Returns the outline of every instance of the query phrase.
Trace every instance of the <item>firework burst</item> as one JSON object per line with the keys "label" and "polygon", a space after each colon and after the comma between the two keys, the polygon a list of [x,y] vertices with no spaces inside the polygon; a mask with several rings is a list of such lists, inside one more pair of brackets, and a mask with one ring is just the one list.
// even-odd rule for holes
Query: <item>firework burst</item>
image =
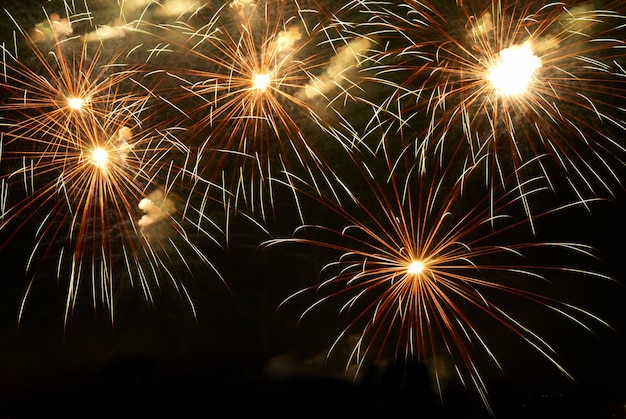
{"label": "firework burst", "polygon": [[402,152],[414,155],[420,170],[433,152],[446,159],[459,146],[466,151],[466,167],[475,166],[476,161],[483,160],[488,185],[510,181],[505,187],[518,188],[529,177],[541,173],[554,190],[568,186],[579,196],[595,196],[621,185],[620,172],[624,165],[625,148],[622,139],[626,125],[622,104],[626,91],[625,87],[623,27],[625,21],[622,4],[601,5],[596,2],[570,3],[537,1],[521,3],[505,0],[434,3],[410,1],[397,5],[378,2],[357,2],[372,18],[361,26],[384,41],[379,43],[379,82],[396,84],[395,91],[381,108],[392,114],[404,136],[410,139]]}
{"label": "firework burst", "polygon": [[306,172],[316,167],[324,152],[331,153],[334,146],[352,148],[359,142],[356,132],[341,114],[352,87],[350,76],[359,63],[359,57],[368,46],[368,40],[345,38],[333,23],[333,18],[318,7],[309,7],[293,2],[231,2],[216,10],[206,7],[196,13],[186,22],[159,28],[173,34],[174,39],[187,38],[183,45],[169,46],[182,54],[182,64],[154,72],[158,77],[165,72],[176,82],[175,90],[167,92],[162,89],[162,97],[184,115],[190,137],[188,143],[198,150],[198,174],[213,181],[222,181],[238,200],[243,201],[256,213],[257,207],[265,220],[268,201],[273,208],[275,195],[270,180],[285,170]]}
{"label": "firework burst", "polygon": [[[47,280],[63,294],[65,325],[87,305],[87,312],[104,310],[117,324],[125,299],[137,297],[157,306],[162,295],[171,295],[196,317],[198,278],[213,277],[222,291],[229,288],[220,272],[232,262],[246,296],[262,290],[247,307],[238,304],[253,327],[284,280],[256,269],[255,260],[245,259],[266,237],[273,237],[262,248],[281,249],[279,265],[289,266],[290,249],[306,249],[307,263],[329,259],[315,279],[301,287],[290,282],[280,309],[303,302],[302,318],[309,320],[329,306],[332,320],[321,325],[322,333],[330,332],[328,358],[346,360],[346,369],[361,379],[365,368],[379,361],[420,361],[429,366],[443,401],[449,381],[460,382],[490,409],[491,371],[507,370],[509,360],[499,344],[526,346],[535,358],[571,378],[567,356],[543,338],[553,333],[545,323],[555,321],[589,330],[596,324],[607,325],[581,304],[560,296],[575,288],[570,280],[610,280],[595,270],[595,249],[582,243],[544,240],[541,222],[575,207],[587,207],[619,186],[625,160],[624,6],[619,3],[492,0],[424,1],[351,0],[338,4],[328,0],[121,0],[58,1],[45,3],[41,21],[28,30],[14,14],[0,22],[14,31],[0,47],[0,249],[8,260],[15,244],[29,246],[24,262],[28,284],[19,309],[19,323],[25,323]],[[263,351],[269,330],[263,322]],[[262,238],[251,233],[250,225],[262,231]],[[265,289],[267,277],[277,281]]]}
{"label": "firework burst", "polygon": [[[104,56],[105,44],[98,44],[92,53],[86,36],[74,36],[63,39],[53,31],[54,42],[41,44],[18,26],[18,30],[36,61],[27,65],[18,58],[17,46],[13,52],[3,46],[3,86],[8,96],[1,106],[4,116],[2,143],[2,231],[9,236],[18,236],[27,226],[37,225],[34,245],[26,271],[34,275],[28,290],[33,288],[35,275],[53,257],[57,280],[67,286],[66,323],[72,313],[81,290],[90,288],[94,307],[103,306],[108,310],[113,321],[114,297],[120,289],[137,285],[147,301],[152,302],[156,288],[166,284],[172,285],[194,310],[194,305],[184,283],[179,280],[181,265],[187,277],[196,269],[184,254],[194,254],[193,259],[213,268],[214,274],[221,279],[218,271],[200,248],[198,242],[220,246],[217,238],[224,232],[208,217],[215,187],[187,172],[190,151],[175,137],[179,129],[155,118],[159,109],[151,108],[149,88],[139,83],[141,73],[138,68],[116,63],[120,55]],[[76,26],[82,19],[68,16],[66,25]],[[48,23],[52,28],[56,20],[49,18]],[[49,44],[53,50],[44,52]],[[3,245],[12,243],[10,237]]]}
{"label": "firework burst", "polygon": [[[414,176],[408,181],[390,171],[391,165],[381,168],[368,167],[357,161],[351,173],[359,175],[337,177],[335,190],[327,195],[304,193],[321,207],[331,211],[322,223],[302,225],[291,239],[273,239],[268,245],[294,243],[338,251],[338,259],[324,266],[320,283],[292,294],[283,304],[312,292],[322,296],[303,312],[302,316],[309,315],[319,307],[341,299],[340,313],[347,318],[347,325],[332,344],[329,355],[344,342],[354,343],[346,366],[356,365],[356,375],[362,367],[370,362],[389,358],[432,362],[438,390],[442,389],[446,369],[449,364],[464,386],[475,390],[489,410],[488,385],[482,374],[479,360],[486,356],[500,369],[497,353],[488,337],[494,324],[520,338],[562,372],[569,376],[554,349],[516,313],[514,307],[530,303],[534,308],[561,315],[587,329],[587,321],[602,321],[588,311],[553,298],[546,284],[561,275],[585,274],[591,277],[608,279],[603,275],[577,268],[544,266],[536,262],[543,252],[564,251],[583,256],[593,256],[593,249],[579,243],[523,241],[524,231],[530,235],[523,213],[515,215],[514,203],[521,198],[516,193],[503,193],[495,199],[462,191],[471,180],[466,173],[457,177],[452,170],[435,171],[434,176]],[[543,187],[533,187],[528,179],[525,195],[542,195]],[[380,182],[390,174],[389,182]]]}

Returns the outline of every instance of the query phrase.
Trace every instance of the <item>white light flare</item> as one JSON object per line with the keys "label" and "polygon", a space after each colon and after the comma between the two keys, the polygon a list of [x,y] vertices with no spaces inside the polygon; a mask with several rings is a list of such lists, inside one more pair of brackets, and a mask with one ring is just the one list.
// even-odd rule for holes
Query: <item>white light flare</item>
{"label": "white light flare", "polygon": [[253,88],[260,91],[264,91],[269,87],[271,83],[271,79],[270,74],[256,74],[253,80]]}
{"label": "white light flare", "polygon": [[107,165],[108,161],[108,152],[104,148],[98,147],[98,148],[93,149],[91,159],[92,163],[101,169],[105,169]]}
{"label": "white light flare", "polygon": [[67,98],[67,103],[70,108],[77,111],[82,110],[83,107],[86,101],[82,98],[76,97],[71,97]]}
{"label": "white light flare", "polygon": [[424,269],[424,265],[423,262],[419,261],[413,261],[408,265],[407,272],[410,275],[417,275],[422,273]]}
{"label": "white light flare", "polygon": [[500,58],[493,63],[488,70],[486,77],[497,92],[501,95],[508,96],[523,94],[527,89],[532,80],[536,70],[542,66],[541,59],[534,54],[531,46],[528,42],[523,44],[511,46],[500,51]]}

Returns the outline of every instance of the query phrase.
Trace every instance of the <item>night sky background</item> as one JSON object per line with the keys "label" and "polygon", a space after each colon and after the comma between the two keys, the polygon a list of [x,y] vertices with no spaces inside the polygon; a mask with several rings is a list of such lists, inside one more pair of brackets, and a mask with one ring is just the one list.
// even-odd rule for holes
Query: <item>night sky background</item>
{"label": "night sky background", "polygon": [[[413,417],[488,418],[481,401],[457,384],[447,385],[442,406],[430,383],[430,375],[426,363],[382,361],[365,366],[357,380],[343,371],[350,348],[341,346],[326,360],[328,349],[342,328],[334,305],[314,311],[299,322],[300,313],[315,300],[304,296],[278,308],[282,301],[297,290],[316,283],[320,268],[333,260],[334,252],[295,246],[261,248],[262,243],[273,237],[288,237],[299,222],[289,191],[276,187],[275,215],[267,218],[267,232],[244,216],[232,216],[228,249],[207,244],[204,252],[224,278],[225,284],[205,267],[192,265],[195,275],[183,279],[196,310],[195,316],[185,298],[167,283],[155,292],[153,305],[148,303],[140,290],[121,284],[115,291],[114,325],[105,307],[94,308],[88,291],[81,294],[66,325],[64,318],[67,287],[48,274],[55,261],[34,260],[40,266],[18,328],[18,312],[31,277],[24,271],[33,245],[34,225],[0,231],[0,240],[12,239],[0,252],[0,417],[15,418],[54,414],[75,417],[135,416],[208,417],[225,411],[229,414],[275,414],[279,415],[324,414],[405,414]],[[487,361],[483,371],[496,417],[527,418],[555,417],[626,418],[626,335],[624,258],[626,230],[626,191],[616,186],[613,197],[591,204],[591,211],[576,206],[537,221],[538,240],[572,240],[596,248],[599,260],[570,261],[613,278],[614,282],[556,274],[554,295],[579,307],[584,307],[610,324],[612,329],[594,323],[590,332],[546,311],[524,311],[524,319],[555,348],[561,361],[577,380],[573,383],[527,345],[506,333],[491,329],[485,333],[503,367],[502,374]],[[26,28],[44,20],[43,10],[64,12],[58,1],[0,1],[1,6]],[[351,173],[344,148],[336,142],[327,141],[322,148],[325,163],[339,173]],[[117,9],[114,0],[91,0],[86,2],[97,21],[107,22]],[[12,43],[14,23],[1,12],[2,41]],[[356,126],[365,106],[361,103],[346,111]],[[158,117],[179,122],[181,114],[171,109]],[[313,207],[318,217],[336,221],[324,208]],[[162,57],[149,62],[156,67],[173,62]],[[209,209],[217,220],[223,217],[219,204]],[[130,37],[110,41],[112,51]],[[625,164],[614,168],[621,179],[626,175]],[[24,64],[32,60],[26,49],[19,54]],[[618,130],[614,140],[623,143],[626,133]],[[384,97],[384,87],[379,92],[369,91],[373,97]],[[555,265],[570,263],[560,255]],[[302,129],[316,132],[314,125]],[[143,19],[155,18],[149,11]]]}

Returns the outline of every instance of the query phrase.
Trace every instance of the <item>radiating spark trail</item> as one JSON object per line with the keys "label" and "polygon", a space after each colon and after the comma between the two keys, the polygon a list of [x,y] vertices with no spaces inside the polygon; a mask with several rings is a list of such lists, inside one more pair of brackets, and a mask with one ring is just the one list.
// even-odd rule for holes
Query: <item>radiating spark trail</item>
{"label": "radiating spark trail", "polygon": [[[509,179],[506,189],[520,189],[526,180],[540,173],[556,192],[572,191],[578,197],[598,196],[622,185],[620,171],[626,160],[626,144],[622,141],[626,127],[626,114],[622,103],[626,97],[626,79],[623,68],[625,45],[622,29],[626,20],[623,4],[617,1],[600,8],[593,2],[577,3],[538,1],[521,3],[507,0],[471,0],[453,3],[406,1],[395,6],[374,2],[355,2],[355,7],[372,15],[370,20],[362,24],[364,32],[382,39],[377,48],[378,78],[372,78],[380,85],[395,86],[395,90],[379,108],[387,110],[389,118],[382,117],[380,110],[374,122],[383,124],[393,120],[403,140],[401,152],[414,154],[418,171],[428,170],[425,163],[431,159],[447,159],[459,147],[465,150],[466,167],[472,167],[477,160],[484,161],[488,188]],[[528,215],[532,218],[532,204],[526,200]],[[517,172],[518,178],[508,176]]]}
{"label": "radiating spark trail", "polygon": [[[198,269],[197,263],[208,265],[219,280],[224,281],[216,266],[204,252],[223,246],[224,229],[197,208],[209,209],[212,201],[218,209],[222,207],[220,198],[223,194],[218,187],[194,176],[188,169],[190,150],[176,138],[179,128],[162,120],[153,121],[160,111],[151,89],[142,82],[141,65],[121,62],[122,52],[107,54],[106,45],[92,46],[79,33],[61,40],[55,32],[55,43],[39,45],[11,16],[24,48],[35,57],[35,65],[22,62],[16,53],[4,45],[2,54],[4,73],[2,85],[7,98],[0,106],[3,112],[2,153],[0,163],[2,186],[2,221],[0,229],[16,240],[27,225],[38,225],[27,269],[33,283],[51,258],[56,260],[57,281],[67,288],[65,319],[69,323],[80,294],[91,291],[94,309],[102,305],[114,319],[114,296],[122,289],[136,286],[150,303],[154,303],[154,292],[168,284],[184,297],[193,311],[194,305],[183,279]],[[20,313],[21,322],[26,301],[33,287],[29,285]],[[74,28],[81,19],[70,16],[66,20]],[[146,208],[144,199],[150,199],[154,205]],[[207,245],[203,249],[195,242],[202,242]],[[188,257],[199,262],[187,262]],[[10,238],[2,247],[12,243]]]}
{"label": "radiating spark trail", "polygon": [[[559,249],[572,253],[573,257],[593,256],[594,250],[584,244],[564,242],[537,242],[530,234],[528,241],[520,240],[520,231],[529,223],[525,217],[515,219],[516,194],[499,189],[495,199],[483,195],[470,197],[462,191],[472,174],[471,170],[458,177],[450,166],[431,175],[414,176],[407,182],[399,172],[390,174],[391,163],[384,169],[368,166],[355,160],[351,177],[335,177],[335,192],[320,194],[308,184],[299,188],[303,195],[317,203],[316,212],[308,215],[321,222],[302,225],[289,239],[275,239],[268,242],[267,247],[289,244],[336,251],[338,258],[324,266],[319,282],[290,296],[283,304],[314,294],[319,297],[301,315],[312,315],[316,308],[339,300],[341,304],[339,320],[348,322],[332,345],[328,356],[344,342],[353,342],[347,366],[356,365],[358,374],[362,367],[374,361],[392,358],[434,362],[434,374],[440,386],[450,361],[460,381],[476,392],[490,411],[488,387],[482,375],[483,367],[476,361],[485,354],[500,369],[495,342],[489,342],[490,331],[496,326],[513,333],[560,371],[570,377],[550,343],[533,330],[531,324],[516,316],[514,307],[530,304],[537,310],[563,317],[589,330],[588,321],[605,323],[589,311],[560,300],[538,284],[554,281],[560,275],[577,272],[592,278],[610,279],[594,271],[569,267],[532,264],[533,256]],[[528,184],[526,195],[541,195],[544,188]],[[565,207],[548,211],[544,216],[584,203],[575,202]],[[408,158],[405,169],[413,164]],[[328,214],[320,215],[326,209]]]}
{"label": "radiating spark trail", "polygon": [[[199,12],[198,16],[211,16],[205,26],[197,27],[181,22],[167,28],[178,39],[183,33],[187,41],[173,48],[180,53],[183,64],[167,69],[167,74],[177,86],[162,95],[182,114],[193,136],[189,141],[198,152],[198,174],[214,182],[221,178],[237,198],[237,202],[266,218],[275,199],[271,180],[286,170],[299,170],[303,177],[315,167],[323,156],[321,151],[330,147],[328,139],[339,144],[339,148],[351,148],[358,142],[356,130],[341,116],[343,105],[332,103],[336,94],[349,94],[341,73],[355,64],[344,60],[338,63],[334,58],[350,44],[338,30],[327,27],[332,17],[325,14],[323,9],[309,8],[291,1],[276,3],[262,1],[244,7],[245,14],[236,13],[240,6],[231,3],[215,10],[208,7]],[[165,72],[158,68],[152,75],[159,77]]]}

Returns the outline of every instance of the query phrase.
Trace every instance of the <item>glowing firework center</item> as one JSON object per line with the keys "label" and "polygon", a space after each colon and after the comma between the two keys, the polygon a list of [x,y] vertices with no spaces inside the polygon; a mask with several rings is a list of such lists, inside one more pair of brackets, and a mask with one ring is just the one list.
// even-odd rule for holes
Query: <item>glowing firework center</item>
{"label": "glowing firework center", "polygon": [[67,99],[67,103],[70,108],[76,110],[80,110],[82,109],[85,102],[85,100],[81,98],[77,97],[71,97]]}
{"label": "glowing firework center", "polygon": [[271,83],[271,79],[270,74],[256,74],[253,80],[253,88],[259,91],[264,91],[269,87]]}
{"label": "glowing firework center", "polygon": [[520,45],[511,46],[500,51],[500,57],[489,68],[486,77],[498,94],[508,96],[521,94],[525,92],[532,80],[536,70],[542,65],[540,58],[535,56],[529,43],[525,43]]}
{"label": "glowing firework center", "polygon": [[127,127],[122,127],[106,144],[94,147],[90,153],[90,162],[99,168],[104,171],[112,161],[118,162],[123,162],[132,148],[132,146],[129,142],[132,137],[132,130]]}
{"label": "glowing firework center", "polygon": [[412,261],[409,265],[407,269],[407,273],[411,275],[416,275],[422,273],[424,269],[424,265],[423,262],[419,261]]}
{"label": "glowing firework center", "polygon": [[91,158],[93,163],[94,164],[103,170],[106,166],[108,161],[108,151],[101,147],[98,147],[93,150]]}

